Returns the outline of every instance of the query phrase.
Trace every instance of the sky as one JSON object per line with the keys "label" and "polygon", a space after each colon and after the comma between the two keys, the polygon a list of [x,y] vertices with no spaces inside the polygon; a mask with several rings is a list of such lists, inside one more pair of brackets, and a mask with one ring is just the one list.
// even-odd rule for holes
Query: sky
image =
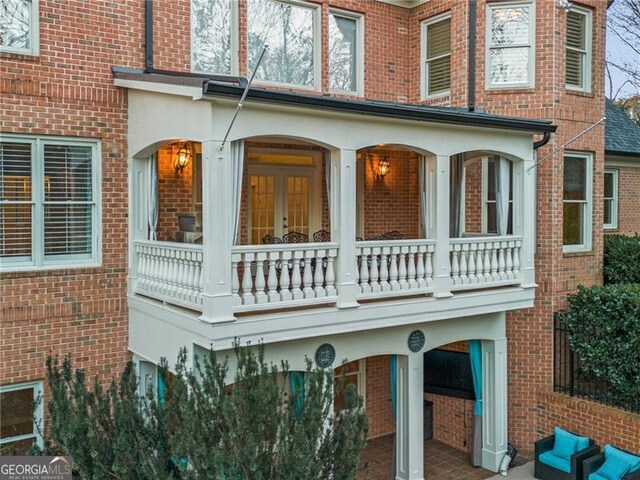
{"label": "sky", "polygon": [[[607,30],[607,38],[606,40],[607,58],[620,58],[625,59],[628,61],[637,55],[614,34],[609,30]],[[627,78],[624,74],[615,69],[611,69],[613,89],[614,94]],[[639,90],[631,85],[627,84],[620,92],[617,96],[618,99],[640,94]],[[609,81],[606,77],[606,95],[609,96],[610,89],[609,86]],[[611,8],[615,8],[615,5]]]}

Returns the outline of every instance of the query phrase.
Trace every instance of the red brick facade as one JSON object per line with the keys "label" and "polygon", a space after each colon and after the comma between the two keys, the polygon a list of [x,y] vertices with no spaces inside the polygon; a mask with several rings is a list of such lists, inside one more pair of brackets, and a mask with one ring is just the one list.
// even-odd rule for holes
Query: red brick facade
{"label": "red brick facade", "polygon": [[604,233],[616,233],[626,235],[640,234],[640,210],[637,205],[640,205],[640,163],[638,168],[628,167],[615,167],[609,169],[618,171],[618,227],[615,229],[607,229]]}
{"label": "red brick facade", "polygon": [[[77,366],[89,368],[89,373],[118,374],[127,359],[127,304],[126,295],[127,253],[127,91],[114,87],[110,66],[144,67],[144,1],[125,0],[85,2],[40,0],[40,54],[36,57],[1,53],[0,58],[0,132],[78,137],[100,140],[102,156],[102,262],[100,267],[3,273],[0,285],[1,306],[0,313],[0,385],[44,378],[44,361],[47,355],[72,353]],[[552,394],[552,314],[564,307],[566,296],[579,285],[600,284],[602,276],[604,129],[601,125],[565,148],[593,154],[593,249],[585,254],[562,254],[562,145],[604,116],[605,0],[582,0],[581,5],[593,9],[592,94],[570,92],[564,87],[565,43],[565,14],[550,0],[536,0],[535,81],[532,89],[485,90],[485,0],[478,1],[476,104],[490,113],[552,120],[559,128],[549,144],[539,150],[536,273],[538,287],[535,308],[508,314],[507,328],[509,359],[509,438],[517,447],[527,450],[538,437],[549,433],[556,423],[591,433],[598,442],[611,442],[630,450],[640,451],[640,418]],[[311,0],[321,6],[323,33],[328,29],[329,6],[365,13],[365,98],[386,101],[420,103],[420,21],[450,10],[452,21],[451,95],[427,102],[462,107],[467,105],[467,2],[434,0],[410,10],[371,0]],[[390,152],[391,172],[381,183],[365,168],[365,238],[396,228],[400,221],[406,238],[419,236],[419,211],[416,155]],[[155,68],[188,72],[190,68],[189,0],[167,0],[154,3]],[[160,196],[168,201],[160,207],[159,238],[168,240],[176,225],[175,213],[190,209],[191,174],[189,168],[177,175],[172,167],[169,149],[160,152]],[[372,420],[372,438],[393,431],[387,356],[367,359],[367,408]],[[620,231],[626,233],[640,230],[638,201],[640,170],[620,176]],[[455,432],[446,441],[461,449],[460,403],[446,400],[437,404],[438,418],[449,417],[452,423],[438,421],[438,430]],[[239,0],[239,74],[247,74],[245,0]],[[468,222],[479,218],[476,200],[467,204]],[[321,94],[329,94],[328,69],[322,67]],[[322,34],[322,65],[328,65],[328,37]],[[478,180],[475,168],[467,179],[471,193]],[[396,206],[407,204],[411,207],[399,213]],[[384,223],[392,211],[393,223]],[[329,226],[325,213],[323,227]]]}

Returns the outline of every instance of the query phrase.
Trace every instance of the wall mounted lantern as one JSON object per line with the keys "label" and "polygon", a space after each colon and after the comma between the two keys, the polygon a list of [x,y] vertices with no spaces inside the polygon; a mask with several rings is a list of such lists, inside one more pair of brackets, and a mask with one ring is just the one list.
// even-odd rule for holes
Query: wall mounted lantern
{"label": "wall mounted lantern", "polygon": [[389,173],[390,169],[390,164],[387,158],[388,157],[381,157],[376,167],[375,168],[375,174],[377,179],[382,180]]}
{"label": "wall mounted lantern", "polygon": [[177,173],[181,173],[187,165],[188,165],[192,158],[192,153],[189,147],[188,143],[184,143],[182,147],[179,148],[176,154],[173,165]]}

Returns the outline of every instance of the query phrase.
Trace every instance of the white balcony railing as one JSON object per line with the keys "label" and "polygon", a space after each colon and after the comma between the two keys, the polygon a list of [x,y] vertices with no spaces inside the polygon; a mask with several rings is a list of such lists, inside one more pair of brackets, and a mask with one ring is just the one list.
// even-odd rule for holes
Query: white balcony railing
{"label": "white balcony railing", "polygon": [[333,243],[313,243],[308,244],[257,245],[237,246],[232,248],[232,293],[234,305],[234,311],[238,312],[276,308],[285,308],[305,305],[337,302],[335,263],[338,253],[338,245]]}
{"label": "white balcony railing", "polygon": [[424,294],[433,292],[433,256],[435,248],[435,241],[425,239],[413,240],[369,241],[357,242],[356,249],[358,260],[358,282],[360,289],[357,299],[370,299],[391,296],[398,296]]}
{"label": "white balcony railing", "polygon": [[135,241],[134,244],[137,266],[136,278],[134,292],[176,305],[198,310],[202,310],[202,297],[203,281],[202,272],[203,250],[201,245],[186,244],[152,241]]}
{"label": "white balcony railing", "polygon": [[452,284],[452,291],[487,288],[519,284],[521,283],[521,261],[520,257],[522,244],[522,238],[513,236],[503,237],[461,238],[450,240],[450,261]]}

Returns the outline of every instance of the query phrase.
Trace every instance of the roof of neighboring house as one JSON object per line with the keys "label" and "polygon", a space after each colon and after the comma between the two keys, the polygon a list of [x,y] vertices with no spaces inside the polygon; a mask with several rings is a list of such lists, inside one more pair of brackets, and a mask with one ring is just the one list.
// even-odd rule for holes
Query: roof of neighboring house
{"label": "roof of neighboring house", "polygon": [[612,155],[633,156],[640,156],[640,128],[622,109],[615,105],[612,101],[607,99],[606,104],[605,150],[605,152]]}
{"label": "roof of neighboring house", "polygon": [[[466,109],[447,107],[421,106],[378,101],[343,99],[320,95],[295,93],[252,87],[247,94],[247,100],[283,105],[330,110],[339,112],[398,118],[409,120],[462,125],[540,133],[554,133],[557,127],[548,121],[496,115],[477,110],[471,112]],[[115,79],[122,79],[201,87],[204,95],[230,97],[240,100],[245,90],[243,83],[238,81],[238,77],[231,77],[227,80],[221,76],[206,78],[206,76],[171,72],[146,73],[141,70],[122,67],[111,67]]]}

